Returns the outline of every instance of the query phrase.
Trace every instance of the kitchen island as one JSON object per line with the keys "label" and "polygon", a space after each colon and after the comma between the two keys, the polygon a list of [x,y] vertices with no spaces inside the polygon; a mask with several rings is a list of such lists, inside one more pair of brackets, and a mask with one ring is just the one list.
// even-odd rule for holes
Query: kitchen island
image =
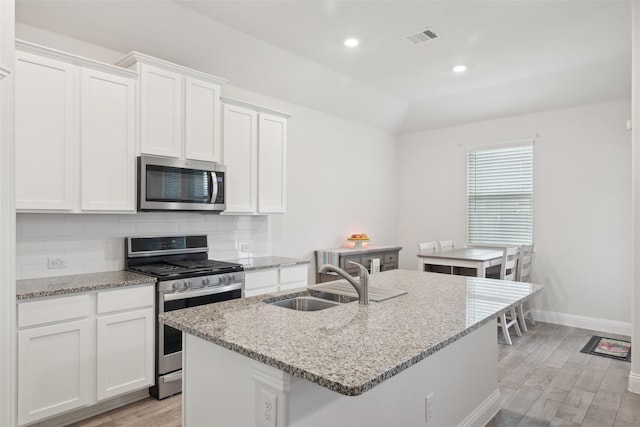
{"label": "kitchen island", "polygon": [[301,312],[267,304],[273,301],[311,292],[304,289],[191,308],[162,314],[161,321],[183,331],[184,347],[183,409],[185,426],[218,425],[297,427],[331,425],[370,426],[404,425],[424,425],[426,417],[432,426],[484,425],[498,410],[496,316],[515,304],[526,301],[543,289],[541,285],[401,270],[370,275],[370,286],[407,291],[404,295],[365,306],[353,302],[314,312]]}

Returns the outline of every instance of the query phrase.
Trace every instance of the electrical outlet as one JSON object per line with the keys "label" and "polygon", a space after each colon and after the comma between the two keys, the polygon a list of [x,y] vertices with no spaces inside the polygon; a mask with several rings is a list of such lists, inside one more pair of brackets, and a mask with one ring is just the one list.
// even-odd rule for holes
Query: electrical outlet
{"label": "electrical outlet", "polygon": [[434,393],[430,393],[425,399],[425,422],[428,424],[432,418],[433,414],[433,401]]}
{"label": "electrical outlet", "polygon": [[262,427],[276,427],[277,403],[277,396],[263,389],[260,392],[259,417]]}
{"label": "electrical outlet", "polygon": [[49,258],[48,259],[48,268],[51,269],[62,268],[66,268],[66,262],[63,258],[59,257],[51,257]]}
{"label": "electrical outlet", "polygon": [[244,242],[246,243],[241,243],[240,248],[241,252],[249,252],[249,247],[250,249],[249,243]]}

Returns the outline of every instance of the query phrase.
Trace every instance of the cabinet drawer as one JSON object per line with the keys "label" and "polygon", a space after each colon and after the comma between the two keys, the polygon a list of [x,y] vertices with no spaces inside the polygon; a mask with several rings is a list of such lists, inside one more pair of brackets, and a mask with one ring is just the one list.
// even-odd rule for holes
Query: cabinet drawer
{"label": "cabinet drawer", "polygon": [[381,262],[388,263],[393,263],[397,262],[398,258],[398,254],[394,252],[395,253],[388,253],[384,254],[384,260]]}
{"label": "cabinet drawer", "polygon": [[349,261],[358,263],[362,263],[362,257],[358,255],[351,255],[353,256],[349,256],[341,257],[340,262],[340,267],[344,269],[355,268],[353,267],[358,268],[352,264],[349,263]]}
{"label": "cabinet drawer", "polygon": [[267,270],[258,271],[252,272],[245,272],[245,290],[250,290],[263,287],[272,286],[277,287],[278,283],[278,269],[269,269]]}
{"label": "cabinet drawer", "polygon": [[296,282],[307,281],[308,269],[306,265],[305,266],[301,266],[282,268],[280,270],[280,283],[283,284],[292,282]]}
{"label": "cabinet drawer", "polygon": [[153,306],[155,286],[140,287],[99,292],[98,294],[97,313],[100,314],[117,311],[127,310],[144,307]]}
{"label": "cabinet drawer", "polygon": [[89,294],[73,296],[47,299],[38,301],[28,302],[18,304],[18,327],[25,327],[48,323],[87,317],[93,313],[92,299]]}

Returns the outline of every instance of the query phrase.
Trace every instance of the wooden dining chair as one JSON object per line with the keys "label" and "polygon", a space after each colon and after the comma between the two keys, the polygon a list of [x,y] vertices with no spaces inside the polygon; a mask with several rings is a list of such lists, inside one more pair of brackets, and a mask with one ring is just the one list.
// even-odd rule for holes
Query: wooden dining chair
{"label": "wooden dining chair", "polygon": [[[418,255],[426,255],[435,253],[437,250],[437,245],[435,241],[427,242],[418,243]],[[419,258],[418,264],[418,271],[425,271],[423,262],[421,258]]]}
{"label": "wooden dining chair", "polygon": [[[533,254],[534,244],[530,245],[523,245],[520,247],[518,261],[516,280],[520,282],[530,282],[530,271]],[[516,307],[516,311],[521,330],[524,332],[528,332],[528,330],[525,319],[528,313],[531,324],[535,325],[535,321],[532,316],[528,302],[520,304]]]}
{"label": "wooden dining chair", "polygon": [[442,241],[437,241],[438,249],[436,250],[440,251],[447,250],[451,250],[455,249],[455,240],[444,240]]}
{"label": "wooden dining chair", "polygon": [[[418,255],[426,255],[433,254],[440,251],[439,246],[439,242],[434,241],[430,242],[418,243]],[[452,267],[450,266],[439,265],[431,264],[433,265],[428,265],[426,270],[422,260],[420,258],[418,271],[425,271],[438,273],[451,274],[452,272]]]}
{"label": "wooden dining chair", "polygon": [[418,254],[421,255],[431,254],[436,252],[437,250],[437,243],[434,241],[430,242],[426,242],[420,243],[418,245]]}
{"label": "wooden dining chair", "polygon": [[[503,253],[500,278],[502,280],[515,281],[517,273],[518,254],[519,248],[516,246],[504,248]],[[517,336],[523,336],[518,323],[518,319],[515,306],[510,308],[509,313],[502,313],[498,318],[498,325],[502,330],[504,338],[507,344],[512,345],[512,341],[509,332],[509,328],[512,327],[515,329]]]}

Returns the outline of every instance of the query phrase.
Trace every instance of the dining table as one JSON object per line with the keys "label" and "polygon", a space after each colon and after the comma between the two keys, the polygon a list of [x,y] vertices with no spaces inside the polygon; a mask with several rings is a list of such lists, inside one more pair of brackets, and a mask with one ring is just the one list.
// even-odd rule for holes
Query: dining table
{"label": "dining table", "polygon": [[502,248],[479,248],[468,247],[464,248],[455,248],[451,250],[446,250],[425,254],[418,254],[420,269],[422,271],[434,271],[431,267],[438,266],[450,267],[450,273],[468,275],[469,269],[475,269],[475,276],[480,277],[487,277],[487,270],[491,267],[500,266],[502,262],[503,252]]}

